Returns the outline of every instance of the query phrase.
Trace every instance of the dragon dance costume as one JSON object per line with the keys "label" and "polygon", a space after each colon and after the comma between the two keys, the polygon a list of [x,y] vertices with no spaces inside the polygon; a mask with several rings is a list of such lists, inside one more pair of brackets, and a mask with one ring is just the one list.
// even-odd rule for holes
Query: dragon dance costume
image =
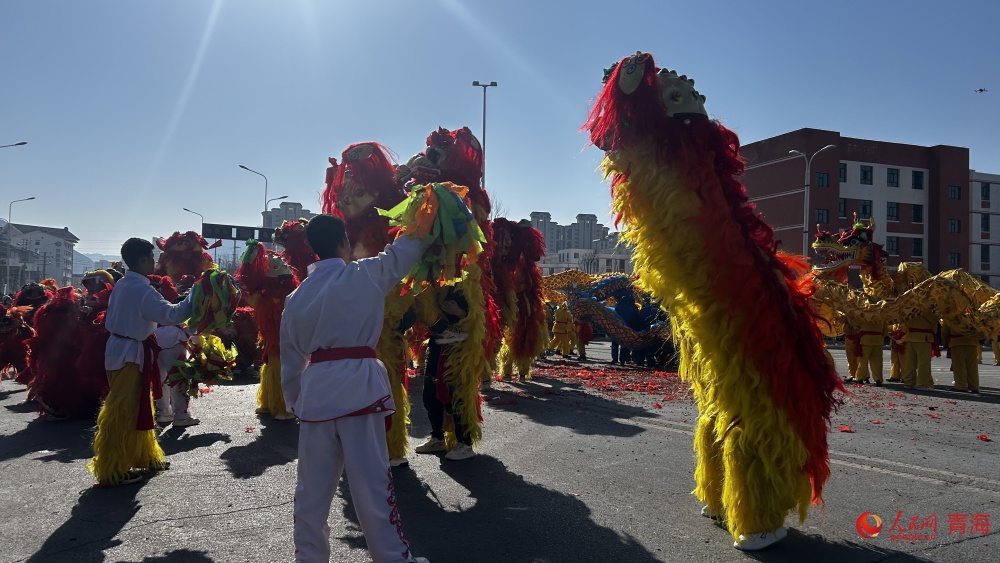
{"label": "dragon dance costume", "polygon": [[[706,506],[706,515],[720,515],[740,548],[760,548],[785,536],[782,526],[788,513],[795,510],[803,521],[812,502],[821,502],[823,487],[830,473],[826,437],[836,389],[841,387],[809,304],[813,283],[804,260],[778,252],[772,228],[759,218],[737,178],[743,171],[737,135],[707,117],[701,96],[687,77],[656,67],[650,54],[639,54],[622,60],[606,72],[605,85],[585,125],[594,144],[607,153],[602,168],[611,181],[613,208],[635,250],[634,259],[641,283],[668,309],[681,356],[680,375],[691,382],[700,414],[695,435],[696,464],[694,493]],[[767,532],[769,540],[757,545],[754,539]]]}

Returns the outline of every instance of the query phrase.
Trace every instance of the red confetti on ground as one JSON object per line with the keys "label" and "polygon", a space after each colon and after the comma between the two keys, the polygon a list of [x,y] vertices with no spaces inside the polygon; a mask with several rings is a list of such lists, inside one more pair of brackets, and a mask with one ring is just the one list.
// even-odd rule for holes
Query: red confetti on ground
{"label": "red confetti on ground", "polygon": [[891,394],[896,397],[901,398],[905,398],[906,395],[904,393],[896,392],[892,392]]}
{"label": "red confetti on ground", "polygon": [[838,426],[835,428],[841,432],[848,433],[855,433],[854,429],[850,426]]}
{"label": "red confetti on ground", "polygon": [[538,366],[533,371],[533,375],[540,378],[565,379],[581,380],[584,386],[598,389],[611,396],[620,396],[626,391],[650,394],[665,394],[664,400],[674,400],[678,398],[690,396],[689,385],[681,380],[677,373],[640,369],[628,369],[613,367],[606,367],[598,365],[577,367],[569,364],[554,366]]}
{"label": "red confetti on ground", "polygon": [[248,426],[245,428],[245,432],[247,433],[251,433],[254,431],[254,427],[250,426]]}
{"label": "red confetti on ground", "polygon": [[880,420],[872,420],[871,423],[874,424],[884,424],[884,422]]}
{"label": "red confetti on ground", "polygon": [[985,434],[979,434],[977,437],[978,440],[985,442],[989,442],[993,441],[989,438],[988,434],[984,433]]}
{"label": "red confetti on ground", "polygon": [[201,388],[200,390],[199,388],[199,393],[203,395],[214,392],[214,390],[210,388]]}
{"label": "red confetti on ground", "polygon": [[944,403],[948,404],[952,404],[954,405],[958,403],[954,400],[944,400]]}
{"label": "red confetti on ground", "polygon": [[927,415],[929,418],[936,419],[940,419],[940,415],[936,414],[929,414]]}
{"label": "red confetti on ground", "polygon": [[654,403],[653,406],[653,407],[658,409],[662,409],[662,404],[658,403]]}

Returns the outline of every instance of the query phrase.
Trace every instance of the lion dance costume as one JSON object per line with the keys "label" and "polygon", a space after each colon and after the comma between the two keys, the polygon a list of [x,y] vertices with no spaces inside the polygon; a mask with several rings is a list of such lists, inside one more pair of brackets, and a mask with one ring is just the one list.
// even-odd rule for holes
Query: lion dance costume
{"label": "lion dance costume", "polygon": [[[437,370],[439,384],[437,396],[442,403],[450,404],[451,411],[462,419],[468,440],[474,445],[482,437],[479,388],[480,382],[490,377],[502,336],[500,313],[493,298],[496,290],[491,274],[491,259],[494,245],[490,216],[491,204],[488,194],[482,187],[483,153],[481,145],[467,126],[453,131],[441,128],[427,136],[425,150],[411,158],[400,170],[399,176],[419,184],[434,182],[449,182],[468,189],[469,207],[485,239],[484,249],[477,259],[464,264],[464,278],[453,286],[465,304],[465,316],[456,323],[457,329],[469,335],[465,341],[443,345],[438,365],[427,368]],[[417,318],[429,325],[427,316],[433,316],[426,301],[417,298]],[[456,442],[454,434],[448,431],[446,438],[450,446]],[[448,299],[451,292],[438,292],[437,299]]]}
{"label": "lion dance costume", "polygon": [[[737,178],[743,171],[737,135],[708,117],[692,79],[655,66],[652,55],[640,53],[620,61],[605,73],[605,84],[585,125],[592,142],[607,153],[602,167],[611,184],[615,212],[635,250],[635,263],[642,284],[669,310],[681,355],[680,375],[691,382],[700,414],[695,435],[696,466],[694,495],[706,504],[703,514],[721,516],[740,549],[757,549],[784,537],[783,521],[791,510],[804,522],[811,502],[821,502],[823,487],[830,473],[827,440],[829,418],[840,383],[826,351],[810,302],[813,283],[803,259],[778,252],[772,228],[759,218]],[[771,538],[767,544],[753,545],[765,531]]]}
{"label": "lion dance costume", "polygon": [[257,397],[257,414],[270,414],[280,420],[291,419],[295,417],[287,412],[281,388],[280,345],[280,323],[285,299],[298,285],[289,268],[277,253],[266,249],[262,243],[250,239],[241,258],[241,263],[235,275],[237,283],[253,310],[259,333],[259,340],[263,353]]}
{"label": "lion dance costume", "polygon": [[[192,231],[184,233],[176,232],[166,239],[156,239],[156,245],[162,252],[155,266],[154,274],[169,276],[175,285],[181,285],[183,276],[193,276],[192,281],[200,277],[206,270],[217,268],[212,258],[205,250],[212,248],[202,236]],[[222,244],[219,240],[216,245]]]}
{"label": "lion dance costume", "polygon": [[[360,259],[376,256],[396,237],[387,217],[379,214],[378,209],[392,209],[405,199],[405,194],[396,181],[396,171],[391,159],[391,152],[384,146],[371,142],[352,144],[342,152],[340,164],[335,157],[329,159],[322,209],[324,213],[336,215],[344,220],[348,239],[352,246],[352,259]],[[386,367],[396,409],[389,424],[386,437],[390,458],[395,461],[405,458],[409,449],[407,431],[411,406],[408,393],[408,381],[405,370],[407,349],[404,334],[412,323],[410,312],[414,301],[414,294],[402,295],[401,287],[388,293],[385,302],[385,315],[380,339],[376,347],[376,354]]]}
{"label": "lion dance costume", "polygon": [[495,244],[492,260],[492,276],[496,287],[495,296],[503,324],[503,339],[498,360],[502,376],[512,376],[515,366],[521,378],[530,378],[530,370],[534,361],[546,349],[548,337],[545,306],[542,289],[542,277],[538,262],[545,253],[544,237],[526,221],[514,223],[504,218],[497,218],[492,225]]}

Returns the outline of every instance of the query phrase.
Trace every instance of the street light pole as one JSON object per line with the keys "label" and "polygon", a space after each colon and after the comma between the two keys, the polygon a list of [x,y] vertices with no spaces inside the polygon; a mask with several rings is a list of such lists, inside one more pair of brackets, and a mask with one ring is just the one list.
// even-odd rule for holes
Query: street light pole
{"label": "street light pole", "polygon": [[11,222],[12,214],[12,207],[14,203],[26,201],[35,200],[34,195],[32,197],[10,201],[6,226],[7,234],[7,259],[4,289],[4,294],[9,293],[10,279],[10,271],[12,239],[12,226]]}
{"label": "street light pole", "polygon": [[482,137],[481,141],[483,153],[482,187],[485,191],[486,185],[485,181],[486,143],[486,92],[488,87],[495,87],[499,85],[494,81],[487,83],[482,83],[478,81],[475,81],[471,84],[475,87],[481,87],[483,90],[483,96]]}
{"label": "street light pole", "polygon": [[21,146],[25,145],[28,143],[25,141],[21,141],[13,144],[1,145],[0,144],[0,148],[3,148]]}
{"label": "street light pole", "polygon": [[[268,201],[267,196],[268,188],[268,184],[267,177],[263,174],[249,168],[244,165],[240,164],[239,167],[243,169],[259,175],[264,178],[265,182],[265,188],[264,197],[265,205],[263,210],[266,214]],[[263,214],[262,216],[262,227],[263,225]]]}
{"label": "street light pole", "polygon": [[833,144],[829,144],[818,150],[808,157],[803,153],[797,150],[790,150],[789,154],[800,156],[805,159],[806,163],[804,179],[804,212],[803,235],[803,246],[802,255],[808,257],[808,243],[810,232],[809,227],[811,223],[809,210],[810,206],[810,187],[811,177],[810,172],[812,159],[820,153],[837,147]]}
{"label": "street light pole", "polygon": [[266,204],[265,205],[265,212],[268,210],[270,202],[287,199],[285,198],[289,197],[287,195],[283,195],[283,196],[278,197],[267,200]]}
{"label": "street light pole", "polygon": [[197,212],[195,212],[187,208],[183,208],[181,209],[185,211],[199,216],[201,220],[201,225],[200,229],[199,234],[203,236],[204,226],[204,219],[203,215]]}

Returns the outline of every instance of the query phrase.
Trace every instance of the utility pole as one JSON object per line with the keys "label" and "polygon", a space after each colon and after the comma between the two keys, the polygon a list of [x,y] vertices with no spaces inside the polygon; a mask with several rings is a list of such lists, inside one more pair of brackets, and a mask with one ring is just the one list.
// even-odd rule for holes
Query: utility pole
{"label": "utility pole", "polygon": [[46,279],[47,275],[48,252],[42,252],[42,280]]}

